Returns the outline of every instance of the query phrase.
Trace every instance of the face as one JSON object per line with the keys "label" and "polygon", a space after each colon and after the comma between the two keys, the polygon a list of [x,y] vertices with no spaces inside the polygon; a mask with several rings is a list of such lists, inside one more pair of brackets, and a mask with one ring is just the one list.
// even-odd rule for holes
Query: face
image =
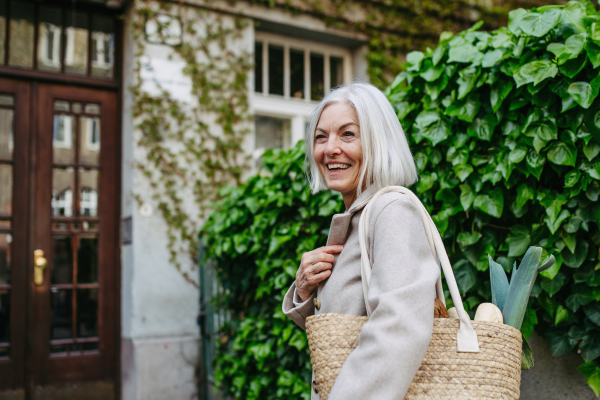
{"label": "face", "polygon": [[355,110],[351,105],[344,103],[336,103],[326,107],[323,111],[317,125],[314,138],[314,157],[322,176],[330,189],[341,192],[347,207],[351,204],[355,196],[358,185],[361,167],[363,158],[359,122]]}

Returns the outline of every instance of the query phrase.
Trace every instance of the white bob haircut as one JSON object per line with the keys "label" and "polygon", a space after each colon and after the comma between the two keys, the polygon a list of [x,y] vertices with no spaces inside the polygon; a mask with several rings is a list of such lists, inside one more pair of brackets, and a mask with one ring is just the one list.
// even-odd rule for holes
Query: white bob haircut
{"label": "white bob haircut", "polygon": [[354,83],[334,89],[324,97],[312,112],[305,136],[306,154],[306,160],[309,166],[308,178],[313,194],[328,188],[314,159],[314,149],[316,128],[322,113],[327,106],[338,103],[345,103],[350,105],[355,109],[359,123],[363,160],[357,190],[357,197],[361,194],[363,187],[375,186],[377,190],[389,186],[410,186],[418,180],[418,176],[413,156],[411,152],[403,129],[392,106],[383,93],[373,85],[364,83]]}

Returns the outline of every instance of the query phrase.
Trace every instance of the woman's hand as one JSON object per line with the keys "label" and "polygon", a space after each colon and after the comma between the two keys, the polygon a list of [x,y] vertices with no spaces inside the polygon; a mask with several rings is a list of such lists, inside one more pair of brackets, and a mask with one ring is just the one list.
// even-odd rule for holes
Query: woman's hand
{"label": "woman's hand", "polygon": [[330,246],[321,247],[312,251],[304,253],[302,256],[300,265],[296,275],[296,292],[303,302],[309,299],[312,294],[319,283],[328,278],[331,274],[332,264],[334,260],[334,254],[340,253],[344,247],[340,245]]}

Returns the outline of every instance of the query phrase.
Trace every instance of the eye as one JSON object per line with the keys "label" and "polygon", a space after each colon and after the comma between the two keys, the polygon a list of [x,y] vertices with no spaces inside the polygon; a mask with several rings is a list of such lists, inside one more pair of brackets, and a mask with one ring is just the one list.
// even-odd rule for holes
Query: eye
{"label": "eye", "polygon": [[320,142],[321,142],[326,139],[325,135],[321,134],[316,134],[315,139],[315,141]]}
{"label": "eye", "polygon": [[343,136],[355,136],[354,132],[350,131],[347,131],[343,133]]}

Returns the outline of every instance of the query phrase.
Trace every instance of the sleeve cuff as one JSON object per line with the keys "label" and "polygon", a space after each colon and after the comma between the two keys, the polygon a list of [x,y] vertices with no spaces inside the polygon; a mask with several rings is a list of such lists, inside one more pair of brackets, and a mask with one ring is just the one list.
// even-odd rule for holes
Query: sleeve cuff
{"label": "sleeve cuff", "polygon": [[293,302],[294,306],[296,307],[300,307],[304,305],[311,300],[310,299],[310,298],[305,301],[302,301],[302,300],[297,293],[297,289],[295,288],[294,287]]}

